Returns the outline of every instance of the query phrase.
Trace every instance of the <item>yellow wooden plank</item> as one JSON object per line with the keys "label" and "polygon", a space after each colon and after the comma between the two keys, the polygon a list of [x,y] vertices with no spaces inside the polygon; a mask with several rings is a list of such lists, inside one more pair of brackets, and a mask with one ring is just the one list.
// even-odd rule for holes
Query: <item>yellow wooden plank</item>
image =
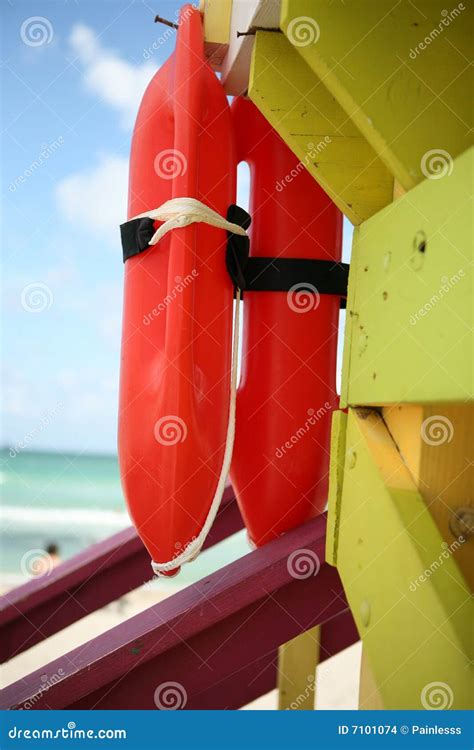
{"label": "yellow wooden plank", "polygon": [[353,224],[359,224],[391,201],[393,192],[393,179],[361,133],[347,117],[344,111],[290,43],[282,34],[258,31],[254,45],[249,87],[249,96],[271,124],[300,159],[302,163],[325,190]]}
{"label": "yellow wooden plank", "polygon": [[278,29],[280,17],[280,0],[234,0],[233,4],[230,31],[229,46],[221,67],[221,81],[227,94],[234,95],[241,95],[246,94],[248,87],[252,51],[255,39],[254,29]]}
{"label": "yellow wooden plank", "polygon": [[344,475],[346,439],[347,415],[342,411],[338,410],[333,412],[332,418],[330,456],[330,475],[328,505],[330,509],[328,516],[326,538],[326,563],[337,567],[337,540],[339,531],[340,507]]}
{"label": "yellow wooden plank", "polygon": [[368,409],[350,410],[347,422],[345,474],[342,495],[337,551],[338,569],[365,648],[384,707],[388,709],[428,708],[434,684],[440,686],[446,708],[466,708],[470,705],[471,619],[472,609],[469,590],[453,556],[458,541],[447,547],[423,500],[407,467],[380,414]]}
{"label": "yellow wooden plank", "polygon": [[279,648],[279,655],[278,674],[279,710],[313,710],[315,703],[316,679],[316,669],[319,659],[321,627],[317,626],[293,639]]}
{"label": "yellow wooden plank", "polygon": [[404,404],[383,409],[383,418],[414,480],[438,527],[447,547],[453,544],[455,540],[461,538],[463,543],[453,548],[452,554],[473,591],[474,587],[474,465],[471,459],[474,440],[474,404],[433,404],[422,406]]}
{"label": "yellow wooden plank", "polygon": [[206,55],[213,66],[219,68],[228,48],[231,17],[232,13],[232,0],[201,0],[200,5],[200,9],[203,14],[204,22],[204,27],[205,49]]}
{"label": "yellow wooden plank", "polygon": [[363,648],[362,653],[360,673],[359,700],[359,710],[384,710],[383,702],[380,694],[378,688],[369,659],[367,651]]}
{"label": "yellow wooden plank", "polygon": [[472,345],[472,181],[474,148],[454,160],[452,174],[440,180],[426,180],[359,227],[354,233],[349,285],[341,405],[387,405],[393,403],[461,402],[473,399],[472,359],[469,355]]}
{"label": "yellow wooden plank", "polygon": [[378,0],[374,2],[335,3],[330,0],[282,0],[281,27],[300,55],[325,84],[349,117],[357,126],[404,189],[410,189],[430,174],[440,174],[451,169],[453,160],[473,143],[472,116],[472,25],[473,3],[466,2],[447,6],[443,0]]}

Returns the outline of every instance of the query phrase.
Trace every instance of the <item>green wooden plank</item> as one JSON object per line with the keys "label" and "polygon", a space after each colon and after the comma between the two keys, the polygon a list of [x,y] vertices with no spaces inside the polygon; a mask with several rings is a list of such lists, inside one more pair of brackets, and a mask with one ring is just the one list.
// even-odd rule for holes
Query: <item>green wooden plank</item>
{"label": "green wooden plank", "polygon": [[328,505],[329,509],[326,536],[326,561],[333,566],[337,566],[337,541],[339,530],[340,506],[344,474],[346,443],[347,415],[344,411],[336,410],[332,416],[330,458],[330,475]]}
{"label": "green wooden plank", "polygon": [[473,399],[472,359],[469,353],[472,347],[472,168],[474,148],[454,161],[452,174],[441,179],[428,179],[366,222],[355,232],[351,264],[342,392],[342,405],[369,405],[465,401]]}

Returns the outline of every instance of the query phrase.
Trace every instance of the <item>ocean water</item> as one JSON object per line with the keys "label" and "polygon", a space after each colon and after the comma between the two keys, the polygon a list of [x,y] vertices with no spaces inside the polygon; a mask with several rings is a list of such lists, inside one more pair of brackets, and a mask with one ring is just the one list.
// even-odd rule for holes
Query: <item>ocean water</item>
{"label": "ocean water", "polygon": [[[0,520],[0,570],[4,585],[15,585],[30,577],[34,561],[49,544],[58,544],[61,559],[67,559],[90,545],[115,533],[130,524],[121,487],[117,457],[105,455],[23,452],[15,455],[5,449],[0,451],[0,489],[1,493]],[[171,581],[187,585],[241,556],[249,551],[245,534],[241,532],[199,556],[195,562],[184,567],[178,578]]]}
{"label": "ocean water", "polygon": [[40,550],[52,543],[58,544],[61,559],[67,558],[95,542],[129,525],[129,521],[121,489],[117,459],[115,456],[106,456],[29,452],[15,454],[3,449],[0,454],[0,474],[2,502],[0,510],[1,526],[0,536],[2,573],[22,575],[22,557],[35,550]]}

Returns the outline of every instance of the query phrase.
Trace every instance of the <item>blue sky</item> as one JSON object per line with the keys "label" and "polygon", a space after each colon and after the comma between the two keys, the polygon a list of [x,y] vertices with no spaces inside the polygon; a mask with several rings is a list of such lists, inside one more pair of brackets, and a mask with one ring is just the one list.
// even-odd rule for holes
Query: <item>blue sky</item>
{"label": "blue sky", "polygon": [[[122,275],[118,224],[125,217],[128,155],[135,112],[147,81],[173,50],[174,37],[163,38],[164,27],[152,23],[157,9],[143,2],[80,2],[2,2],[3,140],[2,170],[4,275],[3,360],[7,362],[3,375],[3,443],[14,444],[26,438],[32,448],[115,451]],[[173,20],[180,3],[159,1],[160,14]]]}
{"label": "blue sky", "polygon": [[174,34],[152,22],[156,13],[175,21],[180,3],[109,0],[61,0],[57,2],[6,0],[2,4],[2,61],[3,83],[2,146],[3,243],[4,265],[2,342],[3,346],[3,444],[11,446],[26,441],[31,449],[115,452],[120,340],[122,266],[118,227],[126,212],[128,156],[135,113],[147,81],[174,49]]}

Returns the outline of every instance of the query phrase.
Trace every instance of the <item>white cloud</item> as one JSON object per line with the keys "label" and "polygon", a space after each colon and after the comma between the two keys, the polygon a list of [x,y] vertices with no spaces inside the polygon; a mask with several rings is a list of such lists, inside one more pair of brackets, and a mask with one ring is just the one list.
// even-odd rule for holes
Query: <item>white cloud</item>
{"label": "white cloud", "polygon": [[[56,190],[56,196],[61,214],[75,225],[79,225],[104,236],[104,232],[111,232],[116,239],[119,224],[126,219],[128,172],[128,160],[120,156],[108,154],[102,156],[96,166],[72,174],[59,181]],[[121,115],[121,123],[127,127],[133,125],[138,107],[146,87],[156,71],[156,67],[152,63],[134,64],[121,57],[115,52],[104,47],[92,28],[80,23],[73,26],[69,41],[74,54],[83,68],[86,88]]]}
{"label": "white cloud", "polygon": [[121,114],[121,124],[127,128],[133,125],[139,105],[145,89],[157,69],[155,65],[150,62],[145,62],[139,65],[131,63],[113,51],[103,46],[93,30],[88,26],[80,23],[74,25],[69,40],[72,50],[84,68],[84,77],[86,88],[92,93],[97,95],[107,104]]}
{"label": "white cloud", "polygon": [[83,227],[101,234],[104,238],[104,232],[112,232],[112,237],[116,239],[119,224],[126,220],[128,172],[128,160],[122,157],[110,155],[106,155],[101,158],[97,166],[68,176],[59,182],[56,188],[56,195],[60,212],[77,227]]}

